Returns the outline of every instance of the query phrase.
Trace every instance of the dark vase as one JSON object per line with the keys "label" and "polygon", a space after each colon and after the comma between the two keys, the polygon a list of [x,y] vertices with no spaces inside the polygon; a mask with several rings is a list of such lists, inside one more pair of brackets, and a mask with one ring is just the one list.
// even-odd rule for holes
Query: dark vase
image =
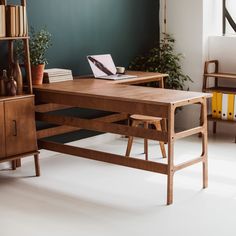
{"label": "dark vase", "polygon": [[15,96],[17,93],[17,84],[12,75],[8,81],[7,81],[6,85],[7,95],[10,96]]}
{"label": "dark vase", "polygon": [[23,79],[21,69],[19,63],[19,62],[17,59],[12,65],[12,74],[17,85],[17,95],[19,95],[23,94]]}
{"label": "dark vase", "polygon": [[8,81],[7,72],[6,70],[3,70],[3,74],[1,78],[0,76],[0,96],[5,96],[7,95],[6,86],[6,81]]}

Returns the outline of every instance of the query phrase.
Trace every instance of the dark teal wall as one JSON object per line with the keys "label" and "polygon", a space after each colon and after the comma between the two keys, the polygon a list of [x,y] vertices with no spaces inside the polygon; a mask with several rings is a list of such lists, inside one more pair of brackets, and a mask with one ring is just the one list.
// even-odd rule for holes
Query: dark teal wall
{"label": "dark teal wall", "polygon": [[90,54],[111,53],[117,65],[123,65],[127,66],[132,58],[146,49],[152,46],[155,39],[158,34],[158,26],[159,22],[158,13],[158,0],[28,0],[28,16],[30,25],[37,28],[45,25],[53,35],[53,46],[50,50],[48,55],[50,64],[47,67],[63,67],[73,69],[73,74],[91,73],[86,60],[86,55]]}
{"label": "dark teal wall", "polygon": [[[86,55],[91,54],[111,53],[116,64],[127,66],[134,57],[152,47],[154,42],[157,38],[159,30],[159,16],[158,12],[159,6],[159,0],[27,0],[29,25],[38,29],[46,26],[53,36],[53,46],[49,51],[48,55],[49,63],[48,67],[59,67],[72,69],[74,75],[91,73],[90,69],[86,60]],[[82,109],[72,109],[63,113],[69,115],[73,114],[80,117],[92,118],[105,114],[98,111],[94,111]],[[58,137],[55,141],[67,142],[96,134],[92,132],[84,131],[77,133]],[[20,0],[8,0],[9,3],[19,3]],[[6,45],[0,45],[0,55],[4,49]],[[6,57],[0,56],[1,60]],[[0,67],[4,68],[1,62]],[[41,127],[43,125],[37,124]]]}

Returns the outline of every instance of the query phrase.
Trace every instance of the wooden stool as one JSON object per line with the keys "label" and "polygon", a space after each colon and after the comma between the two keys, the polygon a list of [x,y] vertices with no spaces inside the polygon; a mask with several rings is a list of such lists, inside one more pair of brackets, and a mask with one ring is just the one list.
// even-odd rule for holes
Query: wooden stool
{"label": "wooden stool", "polygon": [[[149,116],[139,115],[131,115],[130,118],[132,122],[132,127],[137,127],[140,125],[144,125],[144,128],[148,129],[149,125],[149,124],[153,124],[158,131],[162,131],[161,123],[162,119],[163,118]],[[133,141],[133,137],[130,136],[128,139],[128,143],[126,151],[126,157],[129,157],[130,155],[132,145]],[[144,151],[146,160],[148,160],[148,139],[144,139]],[[163,158],[166,158],[166,153],[165,149],[164,142],[159,142]]]}

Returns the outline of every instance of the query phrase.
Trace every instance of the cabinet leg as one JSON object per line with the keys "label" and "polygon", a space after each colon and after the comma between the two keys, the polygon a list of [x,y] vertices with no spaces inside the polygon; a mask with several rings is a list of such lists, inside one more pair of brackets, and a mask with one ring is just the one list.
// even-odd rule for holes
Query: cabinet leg
{"label": "cabinet leg", "polygon": [[11,160],[12,170],[16,170],[16,160],[13,160],[12,162]]}
{"label": "cabinet leg", "polygon": [[21,166],[21,159],[17,159],[16,162],[16,168],[22,167]]}
{"label": "cabinet leg", "polygon": [[39,155],[37,154],[35,154],[34,157],[35,168],[35,172],[37,177],[40,176],[40,170],[39,159]]}

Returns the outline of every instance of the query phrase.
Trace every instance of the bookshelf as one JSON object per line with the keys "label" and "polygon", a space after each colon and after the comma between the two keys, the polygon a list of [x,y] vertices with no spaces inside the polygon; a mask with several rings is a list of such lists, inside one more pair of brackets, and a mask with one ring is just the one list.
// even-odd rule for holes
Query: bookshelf
{"label": "bookshelf", "polygon": [[[217,60],[212,60],[210,61],[206,61],[205,63],[203,79],[203,89],[202,87],[203,92],[208,92],[212,93],[214,92],[218,92],[226,94],[235,94],[236,96],[236,74],[230,73],[219,72],[219,61]],[[235,121],[233,120],[225,120],[218,118],[212,117],[212,115],[209,115],[208,118],[209,121],[213,121],[213,133],[216,133],[216,123],[218,122],[231,123],[235,123]],[[219,84],[220,81],[227,81],[225,80],[235,82],[235,87],[231,87],[221,86]],[[211,78],[213,79],[213,83],[214,85],[212,87],[208,87],[208,83]],[[209,72],[210,65],[214,67],[214,71],[213,72]]]}
{"label": "bookshelf", "polygon": [[[18,40],[22,40],[24,45],[25,60],[24,65],[25,70],[26,74],[26,83],[27,91],[25,91],[29,94],[31,94],[33,93],[32,84],[31,69],[30,60],[29,41],[28,32],[26,36],[16,37],[0,37],[0,41],[6,41],[8,45],[8,64],[10,67],[11,62],[14,61],[14,41]],[[7,0],[0,0],[0,5],[4,5],[7,6]],[[23,6],[26,7],[26,0],[21,0],[20,2],[22,7]]]}
{"label": "bookshelf", "polygon": [[[26,0],[21,0],[19,5],[14,9],[24,7],[25,14],[24,29],[24,34],[22,28],[20,33],[19,27],[17,36],[9,37],[7,33],[6,36],[0,37],[0,42],[6,42],[8,49],[8,55],[6,59],[8,62],[8,68],[9,70],[14,59],[14,43],[17,39],[23,41],[25,57],[24,65],[26,77],[25,91],[23,95],[13,96],[0,96],[0,111],[2,115],[0,117],[0,162],[11,161],[13,170],[21,166],[21,158],[29,156],[34,156],[35,168],[36,176],[40,176],[39,157],[36,134],[35,115],[34,95],[33,94],[31,72],[30,57],[28,32],[27,31],[28,27],[26,17]],[[0,0],[0,5],[4,5],[6,11],[8,4],[7,0]],[[14,25],[23,23],[21,22],[17,22],[20,18],[15,17]],[[7,22],[7,15],[5,18]]]}

